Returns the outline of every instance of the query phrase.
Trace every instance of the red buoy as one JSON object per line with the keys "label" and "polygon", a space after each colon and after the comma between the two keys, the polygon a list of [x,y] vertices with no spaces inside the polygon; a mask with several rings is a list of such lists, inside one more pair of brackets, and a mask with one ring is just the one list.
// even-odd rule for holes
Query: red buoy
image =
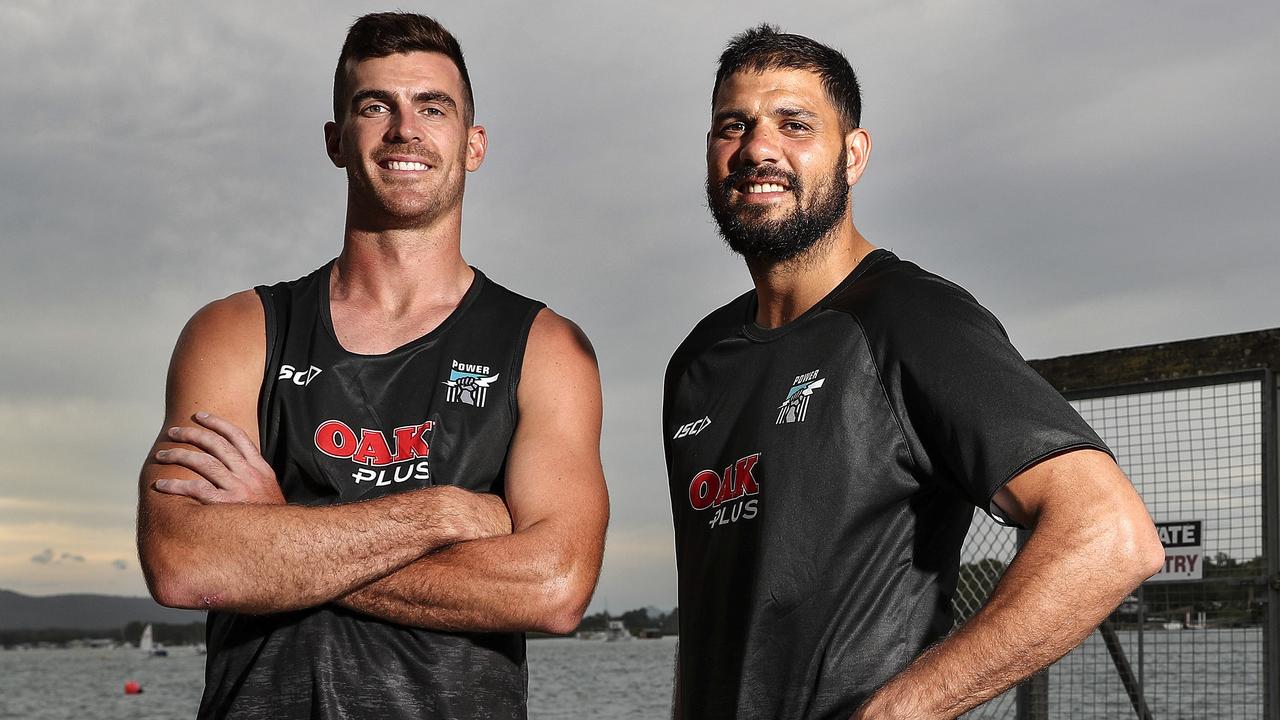
{"label": "red buoy", "polygon": [[132,680],[128,680],[124,686],[124,691],[126,695],[134,695],[141,694],[143,690],[139,682]]}

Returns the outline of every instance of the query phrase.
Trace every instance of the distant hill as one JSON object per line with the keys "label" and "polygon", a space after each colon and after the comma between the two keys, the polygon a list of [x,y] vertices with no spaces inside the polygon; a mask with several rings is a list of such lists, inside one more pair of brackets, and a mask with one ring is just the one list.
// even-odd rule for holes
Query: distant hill
{"label": "distant hill", "polygon": [[74,594],[43,596],[29,596],[6,590],[0,590],[0,630],[16,630],[54,628],[70,628],[90,630],[120,629],[130,622],[183,624],[204,621],[205,612],[190,610],[179,610],[163,607],[150,598],[85,594]]}

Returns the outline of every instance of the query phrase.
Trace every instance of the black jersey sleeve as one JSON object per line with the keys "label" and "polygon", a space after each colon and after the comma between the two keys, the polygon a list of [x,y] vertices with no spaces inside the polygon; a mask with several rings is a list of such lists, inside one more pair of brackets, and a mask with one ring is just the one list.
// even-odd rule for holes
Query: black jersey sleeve
{"label": "black jersey sleeve", "polygon": [[1104,443],[1064,398],[1025,362],[996,318],[961,287],[900,260],[867,280],[857,293],[868,300],[856,304],[890,402],[894,406],[911,451],[925,478],[943,478],[955,484],[970,501],[1004,523],[990,502],[995,493],[1020,472],[1049,457],[1075,449],[1091,448],[1111,453]]}

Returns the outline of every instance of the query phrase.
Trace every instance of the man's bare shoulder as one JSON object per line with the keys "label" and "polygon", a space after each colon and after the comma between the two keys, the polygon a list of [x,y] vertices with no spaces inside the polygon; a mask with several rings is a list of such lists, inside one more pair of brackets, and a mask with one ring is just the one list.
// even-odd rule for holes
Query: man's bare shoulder
{"label": "man's bare shoulder", "polygon": [[[209,303],[195,313],[187,323],[178,339],[171,368],[170,390],[174,380],[201,378],[213,386],[221,385],[235,378],[259,378],[265,366],[266,341],[264,309],[257,293],[252,290],[245,290]],[[214,391],[217,387],[209,387],[207,391]]]}
{"label": "man's bare shoulder", "polygon": [[595,352],[585,334],[577,324],[545,307],[536,316],[530,329],[522,366],[522,373],[517,392],[517,399],[522,417],[530,417],[530,411],[542,410],[554,413],[568,413],[590,424],[594,414],[590,409],[599,410],[601,399],[600,377]]}
{"label": "man's bare shoulder", "polygon": [[550,364],[555,365],[565,362],[580,362],[587,361],[594,365],[596,361],[594,349],[586,335],[576,323],[548,308],[544,308],[539,311],[531,326],[525,354],[525,366],[527,372],[531,361],[537,364]]}
{"label": "man's bare shoulder", "polygon": [[183,335],[188,335],[220,337],[243,335],[261,335],[264,331],[265,315],[261,301],[256,292],[250,289],[235,293],[207,304],[195,313],[184,328]]}

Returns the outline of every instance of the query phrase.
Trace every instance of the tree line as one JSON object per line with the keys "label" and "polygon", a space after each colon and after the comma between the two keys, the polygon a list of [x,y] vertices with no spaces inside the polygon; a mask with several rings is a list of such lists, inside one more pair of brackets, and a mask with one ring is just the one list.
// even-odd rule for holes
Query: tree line
{"label": "tree line", "polygon": [[[1205,613],[1207,623],[1220,627],[1260,625],[1265,621],[1266,601],[1266,563],[1262,555],[1242,561],[1220,552],[1204,558],[1203,579],[1145,584],[1142,592],[1146,621],[1181,620],[1188,614]],[[957,625],[966,620],[985,602],[1006,568],[1006,563],[998,559],[986,558],[960,566],[956,593],[953,602]],[[1113,621],[1123,624],[1137,623],[1137,602],[1125,602],[1112,616]]]}
{"label": "tree line", "polygon": [[147,623],[133,621],[121,628],[93,630],[70,628],[16,629],[0,630],[0,645],[7,649],[22,645],[49,644],[63,646],[79,640],[94,639],[109,639],[121,644],[137,645],[147,624],[153,625],[153,640],[164,645],[190,645],[205,642],[205,623],[201,621],[185,624]]}
{"label": "tree line", "polygon": [[641,608],[627,611],[619,615],[610,614],[606,611],[584,616],[576,631],[605,631],[609,620],[621,620],[633,635],[649,630],[657,630],[663,635],[677,635],[679,631],[678,620],[678,608],[673,609],[670,613],[657,612],[655,616],[650,610]]}

